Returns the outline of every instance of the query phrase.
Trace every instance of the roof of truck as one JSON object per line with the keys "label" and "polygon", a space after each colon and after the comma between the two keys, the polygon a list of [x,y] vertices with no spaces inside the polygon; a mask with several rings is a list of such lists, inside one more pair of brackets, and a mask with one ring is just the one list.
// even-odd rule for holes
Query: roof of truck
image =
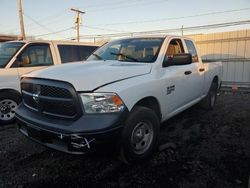
{"label": "roof of truck", "polygon": [[51,43],[58,44],[73,45],[83,45],[96,46],[100,46],[97,44],[89,43],[85,42],[81,42],[69,41],[49,40],[16,40],[14,41],[8,41],[11,42],[17,42],[32,43]]}
{"label": "roof of truck", "polygon": [[187,39],[192,39],[190,38],[185,36],[175,35],[165,35],[163,34],[161,35],[157,34],[159,35],[141,35],[128,37],[120,38],[123,39],[138,38],[164,38],[171,37],[171,38],[175,37]]}

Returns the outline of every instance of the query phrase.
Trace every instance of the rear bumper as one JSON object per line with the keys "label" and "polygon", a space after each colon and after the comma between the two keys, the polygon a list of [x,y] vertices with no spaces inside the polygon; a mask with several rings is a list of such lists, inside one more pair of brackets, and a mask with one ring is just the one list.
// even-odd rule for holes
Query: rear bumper
{"label": "rear bumper", "polygon": [[[17,123],[19,127],[20,132],[31,139],[43,145],[53,149],[72,154],[83,154],[92,152],[101,149],[108,147],[112,147],[119,144],[119,140],[125,119],[128,113],[127,110],[121,113],[117,114],[108,114],[104,115],[102,114],[98,115],[98,121],[93,121],[92,117],[96,119],[96,115],[93,117],[92,116],[88,117],[88,115],[80,117],[77,121],[73,122],[65,122],[61,120],[54,120],[41,117],[37,119],[36,115],[21,105],[20,105],[16,112],[16,117]],[[92,127],[92,130],[89,128]]]}

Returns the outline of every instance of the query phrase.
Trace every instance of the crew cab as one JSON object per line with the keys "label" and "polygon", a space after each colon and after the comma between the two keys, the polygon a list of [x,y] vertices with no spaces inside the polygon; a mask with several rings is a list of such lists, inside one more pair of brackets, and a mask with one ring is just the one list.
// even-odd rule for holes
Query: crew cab
{"label": "crew cab", "polygon": [[222,67],[221,62],[203,63],[196,49],[194,41],[186,37],[172,36],[149,36],[147,37],[137,37],[114,40],[104,45],[94,52],[86,61],[53,67],[43,70],[33,72],[22,77],[21,86],[23,101],[16,111],[16,117],[20,131],[31,139],[51,148],[73,154],[82,154],[91,152],[113,145],[122,160],[129,163],[140,162],[148,159],[157,147],[161,123],[199,102],[207,109],[212,109],[215,103],[216,95],[221,83]]}
{"label": "crew cab", "polygon": [[97,46],[90,44],[84,43],[52,41],[15,41],[11,42],[8,42],[1,44],[0,49],[0,124],[6,124],[11,123],[14,119],[14,112],[21,100],[20,89],[20,77],[24,74],[53,65],[63,64],[69,62],[85,60],[97,47]]}

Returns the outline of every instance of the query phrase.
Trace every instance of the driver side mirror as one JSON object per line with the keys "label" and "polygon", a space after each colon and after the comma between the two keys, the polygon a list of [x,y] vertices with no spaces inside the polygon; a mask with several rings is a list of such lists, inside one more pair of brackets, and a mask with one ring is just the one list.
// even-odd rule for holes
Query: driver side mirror
{"label": "driver side mirror", "polygon": [[172,56],[174,57],[169,57],[164,59],[163,66],[164,67],[166,67],[174,65],[187,65],[192,63],[192,55],[189,53],[183,53],[179,54],[176,54]]}

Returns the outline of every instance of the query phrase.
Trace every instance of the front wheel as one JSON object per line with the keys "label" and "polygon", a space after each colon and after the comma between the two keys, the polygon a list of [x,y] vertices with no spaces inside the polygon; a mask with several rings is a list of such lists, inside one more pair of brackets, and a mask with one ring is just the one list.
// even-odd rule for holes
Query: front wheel
{"label": "front wheel", "polygon": [[18,105],[21,101],[20,97],[15,94],[15,93],[9,91],[5,91],[1,93],[0,94],[0,125],[10,124],[10,123],[14,122],[15,111]]}
{"label": "front wheel", "polygon": [[139,163],[144,161],[150,158],[154,152],[156,148],[158,139],[159,131],[160,124],[159,119],[155,113],[155,112],[148,108],[140,106],[136,106],[131,112],[126,122],[125,126],[123,130],[120,151],[120,158],[123,162],[128,163]]}

